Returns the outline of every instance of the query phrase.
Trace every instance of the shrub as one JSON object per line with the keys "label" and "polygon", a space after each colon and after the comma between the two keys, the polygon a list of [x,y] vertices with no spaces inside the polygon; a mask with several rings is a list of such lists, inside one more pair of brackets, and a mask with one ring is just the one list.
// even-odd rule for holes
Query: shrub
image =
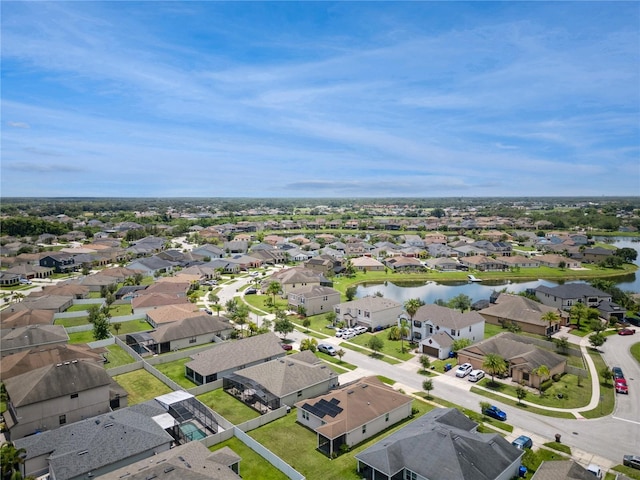
{"label": "shrub", "polygon": [[552,386],[553,382],[554,381],[550,378],[542,382],[541,385],[540,390],[544,392],[545,391]]}
{"label": "shrub", "polygon": [[552,376],[552,378],[553,382],[557,382],[561,380],[561,375],[557,373]]}

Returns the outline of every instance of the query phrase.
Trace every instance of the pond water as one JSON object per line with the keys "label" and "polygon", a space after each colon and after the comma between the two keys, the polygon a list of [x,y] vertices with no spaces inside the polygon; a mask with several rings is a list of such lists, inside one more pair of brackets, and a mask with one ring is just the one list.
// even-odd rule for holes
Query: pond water
{"label": "pond water", "polygon": [[[408,299],[417,298],[428,304],[433,303],[439,299],[446,301],[460,294],[464,294],[470,297],[474,302],[483,299],[488,300],[493,291],[499,291],[506,288],[509,292],[518,293],[530,288],[535,288],[541,285],[550,286],[556,286],[561,282],[542,279],[532,281],[502,280],[498,281],[466,282],[417,282],[394,283],[390,281],[383,283],[358,285],[356,295],[359,298],[369,295],[373,295],[377,292],[381,292],[384,297],[404,304]],[[632,274],[611,279],[624,291],[640,292],[640,276],[637,272]],[[634,262],[640,266],[640,242],[622,237],[615,237],[610,242],[619,248],[630,247],[639,252],[639,258]],[[572,283],[585,283],[576,281]]]}

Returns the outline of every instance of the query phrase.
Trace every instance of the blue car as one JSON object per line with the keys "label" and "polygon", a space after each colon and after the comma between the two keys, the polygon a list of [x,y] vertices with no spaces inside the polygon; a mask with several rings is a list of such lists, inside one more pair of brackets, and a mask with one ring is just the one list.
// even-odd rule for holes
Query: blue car
{"label": "blue car", "polygon": [[507,414],[496,406],[491,406],[486,408],[483,413],[488,416],[496,419],[502,421],[506,421],[507,419]]}
{"label": "blue car", "polygon": [[512,445],[522,450],[527,449],[531,449],[532,447],[532,440],[529,436],[521,435],[512,442]]}

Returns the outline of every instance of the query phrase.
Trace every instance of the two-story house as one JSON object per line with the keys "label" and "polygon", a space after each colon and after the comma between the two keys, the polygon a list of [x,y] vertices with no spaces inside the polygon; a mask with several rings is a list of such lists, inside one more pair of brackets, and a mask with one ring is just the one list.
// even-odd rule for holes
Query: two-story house
{"label": "two-story house", "polygon": [[295,311],[303,307],[307,316],[315,315],[332,311],[334,306],[340,303],[340,292],[332,288],[318,285],[306,286],[297,288],[288,293],[288,301],[289,309]]}
{"label": "two-story house", "polygon": [[550,287],[542,285],[538,286],[535,290],[535,295],[543,304],[564,310],[568,310],[577,303],[583,303],[588,307],[597,308],[601,301],[605,301],[612,302],[611,295],[584,283],[566,283],[566,284]]}
{"label": "two-story house", "polygon": [[366,327],[372,331],[378,330],[395,324],[399,315],[402,313],[402,304],[386,298],[374,296],[369,296],[358,299],[338,304],[334,308],[336,315],[336,320],[350,327],[361,325]]}
{"label": "two-story house", "polygon": [[42,267],[49,268],[53,268],[56,273],[66,273],[74,271],[79,267],[75,262],[74,256],[68,253],[56,252],[58,253],[51,253],[41,258],[38,264]]}

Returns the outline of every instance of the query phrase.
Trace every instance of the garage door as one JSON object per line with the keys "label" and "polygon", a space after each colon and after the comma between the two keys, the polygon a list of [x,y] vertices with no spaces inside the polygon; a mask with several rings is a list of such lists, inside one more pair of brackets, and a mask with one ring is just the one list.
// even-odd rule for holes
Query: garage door
{"label": "garage door", "polygon": [[430,346],[424,345],[423,344],[422,352],[425,354],[438,358],[439,353],[439,349]]}

